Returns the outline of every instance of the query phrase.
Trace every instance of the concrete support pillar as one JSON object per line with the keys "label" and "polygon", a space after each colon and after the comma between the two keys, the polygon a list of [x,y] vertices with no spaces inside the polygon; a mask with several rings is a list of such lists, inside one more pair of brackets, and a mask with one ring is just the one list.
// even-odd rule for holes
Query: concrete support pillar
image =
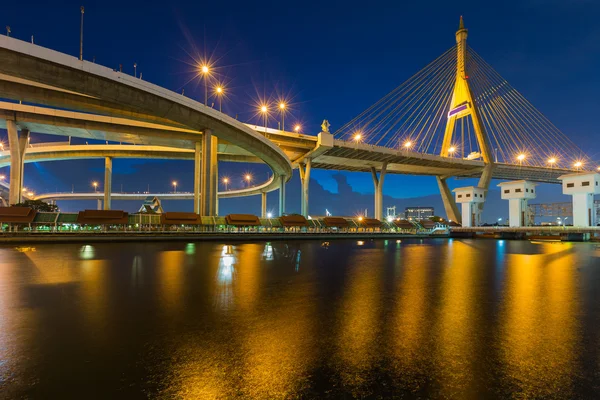
{"label": "concrete support pillar", "polygon": [[446,178],[436,177],[446,214],[448,220],[456,222],[461,222],[461,216],[454,198],[448,186]]}
{"label": "concrete support pillar", "polygon": [[194,197],[193,212],[198,214],[200,211],[201,181],[201,172],[202,166],[201,162],[202,142],[195,142],[194,165]]}
{"label": "concrete support pillar", "polygon": [[29,144],[29,133],[30,133],[28,129],[22,129],[19,134],[19,149],[21,158],[20,173],[20,183],[21,191],[24,186],[24,162],[26,150]]}
{"label": "concrete support pillar", "polygon": [[24,158],[29,139],[29,130],[22,130],[19,134],[15,121],[11,120],[7,120],[6,122],[10,152],[10,176],[9,199],[9,204],[11,205],[19,203],[22,201],[22,193],[24,174]]}
{"label": "concrete support pillar", "polygon": [[471,227],[478,226],[480,222],[480,215],[478,203],[472,202],[461,202],[462,214],[462,219],[461,223],[463,227]]}
{"label": "concrete support pillar", "polygon": [[377,175],[377,171],[375,167],[371,167],[371,171],[374,185],[374,218],[378,220],[382,220],[383,216],[383,189],[384,179],[386,174],[387,168],[387,162],[384,162],[382,165],[379,177]]}
{"label": "concrete support pillar", "polygon": [[594,204],[594,193],[574,193],[572,198],[573,204],[573,226],[584,227],[596,226],[596,216]]}
{"label": "concrete support pillar", "polygon": [[501,198],[509,201],[509,223],[510,227],[520,227],[527,226],[529,217],[528,200],[536,198],[536,188],[537,184],[523,180],[518,180],[520,181],[503,182],[497,185],[501,188]]}
{"label": "concrete support pillar", "polygon": [[263,218],[267,218],[267,194],[266,192],[262,192],[261,195],[261,217]]}
{"label": "concrete support pillar", "polygon": [[461,203],[462,209],[461,223],[463,227],[479,226],[481,222],[481,211],[479,204],[485,201],[485,189],[478,187],[466,187],[454,189],[456,195],[455,200],[457,203]]}
{"label": "concrete support pillar", "polygon": [[217,138],[212,135],[212,131],[209,129],[205,129],[203,134],[202,147],[201,174],[201,194],[200,198],[201,210],[200,214],[204,216],[216,216],[217,181],[217,147],[218,143]]}
{"label": "concrete support pillar", "polygon": [[285,176],[280,176],[279,179],[280,179],[279,200],[279,211],[281,217],[285,214],[285,186],[286,182],[285,180]]}
{"label": "concrete support pillar", "polygon": [[104,187],[104,210],[111,210],[112,181],[112,157],[105,157],[105,164]]}
{"label": "concrete support pillar", "polygon": [[212,152],[213,156],[213,160],[211,173],[212,183],[211,188],[212,192],[212,199],[214,206],[212,215],[217,216],[219,215],[219,201],[218,192],[219,184],[218,161],[218,138],[213,137],[213,150]]}
{"label": "concrete support pillar", "polygon": [[568,174],[557,178],[562,181],[563,190],[563,194],[572,195],[573,207],[573,226],[578,227],[588,227],[597,225],[597,221],[593,195],[600,194],[600,174],[587,172],[582,173]]}
{"label": "concrete support pillar", "polygon": [[97,199],[97,210],[102,210],[102,199]]}
{"label": "concrete support pillar", "polygon": [[301,214],[306,218],[309,214],[309,187],[311,167],[311,159],[309,158],[299,165],[300,176],[302,189],[301,192]]}
{"label": "concrete support pillar", "polygon": [[[491,163],[487,163],[484,168],[482,174],[478,183],[478,187],[484,190],[484,196],[488,197],[487,196],[488,191],[490,186],[493,175],[494,167],[495,169],[495,164]],[[479,202],[478,205],[480,215],[483,211],[485,202]]]}
{"label": "concrete support pillar", "polygon": [[509,199],[509,227],[522,227],[527,226],[528,206],[528,199]]}

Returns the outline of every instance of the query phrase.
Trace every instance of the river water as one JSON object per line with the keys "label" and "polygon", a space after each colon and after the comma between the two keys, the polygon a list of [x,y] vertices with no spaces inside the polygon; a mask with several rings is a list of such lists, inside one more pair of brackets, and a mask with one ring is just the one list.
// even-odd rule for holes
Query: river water
{"label": "river water", "polygon": [[239,243],[60,244],[0,248],[0,398],[253,398],[600,398],[600,246],[587,243],[535,243],[517,241],[427,239],[423,240]]}

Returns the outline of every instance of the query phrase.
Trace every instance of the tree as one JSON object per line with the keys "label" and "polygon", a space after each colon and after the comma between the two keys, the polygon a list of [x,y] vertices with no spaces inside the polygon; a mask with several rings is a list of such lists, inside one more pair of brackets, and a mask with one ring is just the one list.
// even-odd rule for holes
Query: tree
{"label": "tree", "polygon": [[442,222],[446,221],[441,217],[437,216],[436,216],[429,217],[429,220],[435,222]]}
{"label": "tree", "polygon": [[40,200],[26,200],[20,203],[12,205],[14,207],[29,207],[39,212],[58,212],[59,210],[58,205],[50,204]]}

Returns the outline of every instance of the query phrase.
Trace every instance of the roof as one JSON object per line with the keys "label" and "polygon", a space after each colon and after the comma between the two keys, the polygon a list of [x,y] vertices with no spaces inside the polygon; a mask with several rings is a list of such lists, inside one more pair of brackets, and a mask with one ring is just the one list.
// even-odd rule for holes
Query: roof
{"label": "roof", "polygon": [[362,221],[360,219],[359,222],[360,224],[365,226],[368,227],[379,227],[383,224],[377,219],[367,218],[363,218]]}
{"label": "roof", "polygon": [[562,180],[568,178],[582,177],[586,176],[595,175],[599,175],[595,172],[581,172],[577,173],[565,174],[558,177],[557,179]]}
{"label": "roof", "polygon": [[9,223],[31,223],[34,219],[37,213],[38,212],[30,207],[16,207],[0,207],[0,222]]}
{"label": "roof", "polygon": [[177,225],[181,224],[190,225],[202,225],[202,218],[198,214],[191,212],[167,212],[160,215],[160,223],[164,225]]}
{"label": "roof", "polygon": [[462,187],[453,189],[452,192],[461,192],[469,190],[485,190],[485,189],[475,186],[469,186],[467,187]]}
{"label": "roof", "polygon": [[38,212],[34,219],[33,223],[54,223],[56,219],[58,214],[57,213],[45,212]]}
{"label": "roof", "polygon": [[225,218],[227,225],[240,226],[260,226],[261,222],[257,216],[249,214],[228,214]]}
{"label": "roof", "polygon": [[78,214],[76,213],[59,213],[56,223],[77,223]]}
{"label": "roof", "polygon": [[509,186],[517,184],[527,184],[535,186],[539,185],[538,184],[530,181],[524,180],[518,180],[516,181],[511,181],[498,183],[500,184],[496,185],[500,187],[505,186]]}
{"label": "roof", "polygon": [[347,227],[349,224],[347,220],[345,218],[341,217],[327,217],[323,218],[323,220],[324,224],[328,227]]}
{"label": "roof", "polygon": [[396,227],[403,229],[412,229],[415,227],[412,223],[407,220],[395,220],[393,222]]}
{"label": "roof", "polygon": [[278,219],[284,227],[308,227],[309,225],[308,221],[304,216],[295,214],[293,215],[282,216]]}
{"label": "roof", "polygon": [[96,225],[105,224],[128,224],[128,213],[124,211],[120,210],[85,210],[79,212],[77,219],[77,223],[84,224]]}

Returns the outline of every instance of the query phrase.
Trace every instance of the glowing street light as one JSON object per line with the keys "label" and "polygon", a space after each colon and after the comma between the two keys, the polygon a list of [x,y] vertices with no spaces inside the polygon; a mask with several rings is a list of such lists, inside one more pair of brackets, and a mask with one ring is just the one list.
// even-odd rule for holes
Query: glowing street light
{"label": "glowing street light", "polygon": [[35,196],[34,195],[34,193],[32,192],[28,192],[28,196],[31,197]]}
{"label": "glowing street light", "polygon": [[361,141],[362,137],[361,133],[359,132],[355,134],[353,138],[355,142],[357,142]]}
{"label": "glowing street light", "polygon": [[297,133],[300,131],[301,127],[298,123],[296,126],[295,124],[294,131]]}
{"label": "glowing street light", "polygon": [[247,187],[249,187],[251,182],[252,178],[251,174],[246,174],[244,177],[244,178],[247,183]]}
{"label": "glowing street light", "polygon": [[404,148],[406,148],[406,150],[409,150],[413,145],[412,141],[406,141],[404,144]]}
{"label": "glowing street light", "polygon": [[548,162],[550,165],[552,169],[554,165],[557,161],[558,160],[554,157],[551,157],[548,161]]}
{"label": "glowing street light", "polygon": [[224,91],[222,86],[217,86],[215,90],[219,101],[219,112],[222,112],[222,97]]}
{"label": "glowing street light", "polygon": [[522,153],[518,155],[517,159],[519,162],[520,166],[522,166],[522,163],[525,159],[526,158],[525,154]]}
{"label": "glowing street light", "polygon": [[5,175],[0,175],[0,180],[5,180],[6,176],[5,178]]}
{"label": "glowing street light", "polygon": [[262,105],[260,108],[260,112],[263,113],[264,118],[264,122],[265,134],[267,133],[267,123],[268,113],[268,109],[267,105]]}
{"label": "glowing street light", "polygon": [[229,190],[228,189],[229,178],[226,177],[222,179],[222,181],[225,186],[225,191]]}
{"label": "glowing street light", "polygon": [[98,184],[98,182],[94,181],[92,184],[92,185],[94,188],[95,192],[97,192]]}
{"label": "glowing street light", "polygon": [[284,131],[285,131],[284,123],[285,117],[286,104],[283,102],[282,101],[279,105],[279,108],[281,112],[282,119],[281,130]]}
{"label": "glowing street light", "polygon": [[574,165],[577,171],[578,170],[583,166],[581,165],[583,165],[581,161],[577,161]]}
{"label": "glowing street light", "polygon": [[456,151],[456,147],[453,146],[449,148],[448,151],[451,156],[453,156]]}
{"label": "glowing street light", "polygon": [[174,193],[178,193],[176,192],[177,188],[177,183],[178,185],[177,181],[173,181],[172,184],[172,185],[174,189]]}
{"label": "glowing street light", "polygon": [[203,75],[205,90],[205,106],[207,106],[208,95],[207,82],[208,77],[210,70],[207,64],[201,66],[200,70]]}

